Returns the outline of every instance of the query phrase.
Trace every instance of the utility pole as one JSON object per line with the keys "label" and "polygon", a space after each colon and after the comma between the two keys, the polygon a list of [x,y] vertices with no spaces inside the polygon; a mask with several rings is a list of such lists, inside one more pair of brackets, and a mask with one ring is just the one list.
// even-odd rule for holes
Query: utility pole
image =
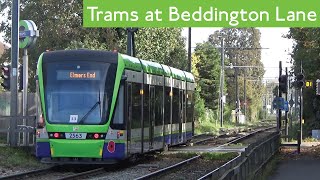
{"label": "utility pole", "polygon": [[247,105],[246,102],[247,104],[246,97],[246,73],[244,70],[244,115],[246,119],[246,109]]}
{"label": "utility pole", "polygon": [[[303,85],[300,89],[300,143],[302,142],[303,136],[303,129],[302,125],[303,115]],[[301,59],[300,66],[300,71],[301,75],[303,72],[302,61]]]}
{"label": "utility pole", "polygon": [[[23,80],[23,99],[22,104],[23,104],[22,108],[23,112],[23,116],[27,116],[28,114],[28,53],[27,49],[24,49],[23,60],[23,76],[22,74]],[[23,134],[23,145],[27,146],[28,144],[28,134],[29,133],[25,132]],[[26,126],[27,124],[27,119],[23,119],[23,125]]]}
{"label": "utility pole", "polygon": [[221,63],[220,80],[220,127],[223,127],[223,120],[224,108],[224,104],[223,99],[224,95],[223,91],[224,87],[224,39],[225,38],[221,37]]}
{"label": "utility pole", "polygon": [[135,57],[136,56],[135,52],[135,48],[134,33],[138,31],[138,28],[134,28],[130,27],[132,28],[127,28],[127,55]]}
{"label": "utility pole", "polygon": [[188,36],[188,71],[191,72],[192,67],[191,52],[191,27],[189,27]]}
{"label": "utility pole", "polygon": [[264,117],[264,119],[267,119],[267,112],[268,98],[268,94],[269,96],[268,91],[268,83],[267,85],[268,81],[266,79],[266,83],[265,88],[266,86],[265,91],[265,103],[264,104],[265,110],[264,114],[265,112]]}
{"label": "utility pole", "polygon": [[[238,82],[238,68],[239,67],[235,67],[235,77],[236,93],[236,123],[239,123],[239,116],[240,110],[239,97]],[[238,55],[236,55],[236,66],[238,65]]]}
{"label": "utility pole", "polygon": [[[285,111],[285,131],[286,129],[285,135],[288,136],[288,130],[289,132],[288,127],[288,111]],[[288,78],[289,80],[288,75],[288,69],[286,66],[285,71],[287,79],[287,82],[286,83],[288,84]],[[285,100],[288,101],[288,87],[287,85],[287,89],[285,95]],[[288,138],[285,139],[288,141]]]}
{"label": "utility pole", "polygon": [[[294,109],[294,116],[296,121],[298,121],[298,112],[297,112],[298,98],[299,94],[298,93],[298,89],[296,88],[294,88],[294,93],[295,93],[294,97],[295,95],[294,99],[295,97],[294,102],[295,102]],[[300,105],[299,106],[300,108]]]}
{"label": "utility pole", "polygon": [[[278,112],[278,116],[277,127],[278,131],[281,131],[281,110],[279,107]],[[280,79],[280,78],[282,74],[282,63],[283,62],[279,61],[279,81]],[[280,84],[279,86],[278,91],[279,94],[278,95],[280,99],[282,96],[282,92],[280,88]]]}
{"label": "utility pole", "polygon": [[13,0],[12,3],[12,18],[11,39],[11,45],[12,43],[11,52],[11,76],[10,85],[11,97],[10,110],[10,114],[11,118],[10,123],[9,142],[10,146],[17,146],[17,136],[16,132],[17,124],[17,118],[18,104],[17,99],[18,95],[17,84],[17,69],[19,54],[19,19],[20,5],[20,1],[18,0]]}

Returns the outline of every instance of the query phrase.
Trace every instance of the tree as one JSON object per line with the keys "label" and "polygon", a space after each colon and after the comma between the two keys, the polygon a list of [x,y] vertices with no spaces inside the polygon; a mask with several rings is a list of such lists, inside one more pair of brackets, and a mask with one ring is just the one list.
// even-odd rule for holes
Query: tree
{"label": "tree", "polygon": [[[257,66],[262,68],[238,68],[238,84],[235,83],[235,68],[226,70],[227,94],[228,92],[227,102],[231,108],[235,108],[236,96],[235,90],[237,85],[239,88],[239,94],[240,102],[245,102],[243,93],[244,87],[243,78],[252,79],[256,80],[263,77],[264,72],[263,67],[261,60],[260,31],[254,28],[224,28],[209,35],[209,42],[216,46],[220,46],[220,36],[224,37],[226,47],[225,52],[226,57],[232,65],[243,66]],[[254,81],[246,83],[246,100],[247,104],[249,104],[247,113],[250,120],[255,120],[258,116],[258,112],[262,105],[262,82],[258,81]]]}
{"label": "tree", "polygon": [[[37,25],[40,31],[40,35],[34,48],[29,49],[29,64],[30,90],[35,92],[35,83],[34,78],[38,58],[43,51],[50,50],[59,50],[81,48],[112,50],[116,50],[121,53],[126,53],[126,29],[122,28],[82,28],[82,0],[61,0],[57,1],[51,0],[42,0],[40,1],[26,0],[21,1],[21,2],[21,10],[20,19],[29,19],[34,21]],[[187,63],[184,38],[181,37],[181,29],[177,28],[142,28],[136,36],[137,52],[137,56],[146,60],[154,59],[159,62],[179,68],[185,69]],[[1,24],[0,31],[4,33],[6,42],[10,44],[11,25],[10,27],[11,16]],[[10,13],[11,1],[2,1],[0,5],[0,15],[5,16]],[[0,64],[4,62],[8,62],[10,55],[10,49],[0,60]]]}
{"label": "tree", "polygon": [[188,69],[187,68],[187,59],[185,45],[185,39],[181,35],[182,28],[142,28],[137,31],[136,37],[136,57],[147,60],[153,60],[157,62],[177,68],[184,70]]}
{"label": "tree", "polygon": [[200,122],[204,119],[205,110],[205,106],[204,101],[200,96],[201,88],[201,86],[199,86],[199,72],[197,68],[198,63],[199,65],[200,59],[200,58],[193,53],[192,54],[192,67],[191,71],[195,78],[195,80],[196,84],[197,84],[194,98],[195,100],[195,119]]}
{"label": "tree", "polygon": [[220,66],[220,57],[215,47],[209,42],[203,42],[205,43],[200,43],[196,45],[195,51],[194,54],[198,57],[200,61],[198,62],[196,66],[197,70],[199,72],[199,76],[198,85],[201,87],[200,96],[203,100],[204,98],[205,106],[215,111],[218,107],[219,99],[219,92]]}
{"label": "tree", "polygon": [[[292,59],[294,74],[297,75],[301,70],[301,65],[302,63],[303,72],[305,76],[305,79],[314,81],[320,77],[320,71],[318,67],[320,66],[320,56],[319,58],[320,50],[320,28],[290,28],[290,30],[286,37],[295,40],[295,44],[293,48],[292,55]],[[303,118],[305,119],[306,127],[310,128],[308,130],[314,129],[316,128],[320,128],[320,118],[319,113],[320,115],[320,97],[315,95],[315,89],[304,89],[304,93],[303,96],[304,100],[303,109]]]}

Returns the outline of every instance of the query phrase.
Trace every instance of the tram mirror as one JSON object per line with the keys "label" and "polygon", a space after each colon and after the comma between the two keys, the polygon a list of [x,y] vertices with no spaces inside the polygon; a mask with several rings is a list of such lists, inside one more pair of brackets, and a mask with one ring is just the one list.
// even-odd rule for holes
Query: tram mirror
{"label": "tram mirror", "polygon": [[122,81],[123,81],[127,80],[127,76],[126,75],[122,75],[121,80]]}
{"label": "tram mirror", "polygon": [[126,75],[122,75],[121,80],[120,84],[121,83],[125,83],[125,81],[126,81],[128,77]]}

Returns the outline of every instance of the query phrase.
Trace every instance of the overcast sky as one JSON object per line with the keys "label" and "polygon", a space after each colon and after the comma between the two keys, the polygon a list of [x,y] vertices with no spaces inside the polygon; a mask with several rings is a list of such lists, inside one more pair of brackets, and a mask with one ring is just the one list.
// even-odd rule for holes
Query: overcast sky
{"label": "overcast sky", "polygon": [[[277,78],[279,74],[278,66],[280,61],[282,61],[284,67],[290,67],[290,64],[285,62],[290,61],[290,56],[287,54],[292,51],[293,41],[282,37],[282,35],[287,34],[290,28],[258,28],[261,32],[261,39],[260,43],[262,48],[270,48],[268,49],[262,49],[262,61],[265,67],[266,72],[264,77],[269,79],[270,78]],[[199,43],[207,40],[209,35],[215,31],[221,28],[192,28],[192,32],[191,37],[192,47],[195,47],[196,43]],[[183,36],[188,37],[188,28],[184,28],[182,34]]]}

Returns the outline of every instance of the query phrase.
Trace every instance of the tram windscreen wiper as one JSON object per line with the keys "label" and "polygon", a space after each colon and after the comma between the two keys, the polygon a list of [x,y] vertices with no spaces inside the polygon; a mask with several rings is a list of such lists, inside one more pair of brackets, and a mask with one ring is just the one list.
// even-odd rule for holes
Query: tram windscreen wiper
{"label": "tram windscreen wiper", "polygon": [[100,105],[100,101],[97,101],[87,113],[80,119],[79,124],[82,124],[83,122],[95,108],[99,105]]}

